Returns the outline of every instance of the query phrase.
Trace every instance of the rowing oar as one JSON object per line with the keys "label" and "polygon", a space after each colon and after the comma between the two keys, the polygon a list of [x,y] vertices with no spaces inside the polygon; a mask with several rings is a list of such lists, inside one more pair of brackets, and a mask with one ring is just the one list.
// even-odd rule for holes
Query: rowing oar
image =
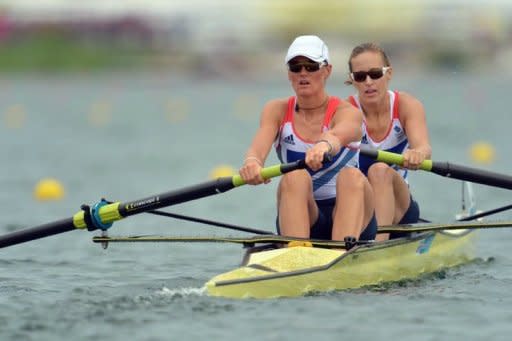
{"label": "rowing oar", "polygon": [[451,230],[474,229],[487,229],[504,228],[508,228],[512,227],[512,221],[473,221],[471,222],[457,222],[446,224],[421,224],[399,225],[379,226],[377,233],[407,232],[425,232],[434,231]]}
{"label": "rowing oar", "polygon": [[[78,229],[86,229],[90,231],[100,229],[104,231],[108,229],[114,221],[120,220],[126,217],[160,208],[178,204],[222,193],[245,184],[238,174],[231,177],[223,177],[196,185],[175,190],[133,201],[109,203],[103,199],[92,207],[82,204],[82,210],[78,212],[72,217],[0,236],[0,248],[6,247],[37,239]],[[270,179],[298,169],[302,169],[306,167],[304,160],[267,167],[262,169],[261,174],[264,179]]]}
{"label": "rowing oar", "polygon": [[262,235],[276,235],[275,233],[263,230],[237,225],[216,221],[204,219],[196,217],[189,216],[162,211],[149,211],[146,213],[162,216],[189,221],[200,223],[202,224],[215,226],[234,230]]}
{"label": "rowing oar", "polygon": [[[447,162],[443,162],[428,160],[424,160],[420,166],[420,169],[426,171],[434,173],[442,176],[486,185],[496,187],[508,189],[512,189],[512,177],[508,175],[497,173],[475,168],[460,165]],[[363,155],[385,163],[403,166],[403,155],[380,150],[372,150],[362,147],[359,152]]]}

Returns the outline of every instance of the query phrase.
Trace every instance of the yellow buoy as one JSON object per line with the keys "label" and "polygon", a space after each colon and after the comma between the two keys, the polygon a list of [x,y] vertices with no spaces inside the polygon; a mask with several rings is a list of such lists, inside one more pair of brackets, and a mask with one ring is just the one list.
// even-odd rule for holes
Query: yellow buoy
{"label": "yellow buoy", "polygon": [[210,172],[209,176],[211,179],[215,179],[221,177],[227,177],[235,175],[239,172],[229,165],[220,165],[216,167]]}
{"label": "yellow buoy", "polygon": [[8,107],[5,113],[4,114],[4,120],[8,128],[18,129],[23,127],[27,119],[27,115],[25,110],[23,106],[19,105],[14,105],[9,107]]}
{"label": "yellow buoy", "polygon": [[34,197],[36,200],[43,201],[59,200],[63,198],[65,193],[62,184],[58,180],[51,178],[46,178],[39,181],[36,185],[33,192]]}
{"label": "yellow buoy", "polygon": [[98,127],[104,127],[111,123],[112,119],[112,111],[111,104],[106,101],[101,101],[92,103],[90,111],[88,115],[88,120],[91,126]]}
{"label": "yellow buoy", "polygon": [[472,160],[477,163],[486,164],[491,164],[495,159],[495,152],[494,148],[490,143],[484,142],[475,142],[470,148],[470,156]]}

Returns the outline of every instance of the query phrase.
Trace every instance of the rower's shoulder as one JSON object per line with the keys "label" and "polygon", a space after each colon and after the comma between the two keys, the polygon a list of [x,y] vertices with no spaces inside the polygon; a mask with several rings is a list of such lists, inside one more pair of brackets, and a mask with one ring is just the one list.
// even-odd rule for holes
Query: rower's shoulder
{"label": "rower's shoulder", "polygon": [[277,99],[272,99],[266,102],[261,113],[262,119],[268,122],[272,121],[280,124],[285,116],[288,109],[288,104],[289,98],[275,98]]}
{"label": "rower's shoulder", "polygon": [[339,99],[339,107],[354,108],[356,108],[351,104],[353,103],[350,103],[348,99],[337,98]]}
{"label": "rower's shoulder", "polygon": [[348,112],[360,114],[362,115],[362,113],[358,108],[353,105],[348,100],[344,99],[339,99],[339,103],[338,105],[337,112]]}
{"label": "rower's shoulder", "polygon": [[291,97],[284,97],[282,98],[275,98],[267,101],[266,104],[267,105],[274,106],[278,106],[287,105]]}
{"label": "rower's shoulder", "polygon": [[266,102],[264,106],[264,110],[269,111],[274,111],[279,110],[277,111],[282,111],[283,108],[286,109],[288,105],[289,98],[275,98],[277,99],[272,99]]}
{"label": "rower's shoulder", "polygon": [[406,92],[399,91],[398,113],[401,123],[404,124],[411,118],[415,120],[420,119],[425,117],[425,109],[421,101],[414,96]]}
{"label": "rower's shoulder", "polygon": [[412,104],[410,105],[422,105],[421,101],[418,98],[411,94],[407,92],[403,91],[397,91],[400,105],[401,104],[406,105]]}

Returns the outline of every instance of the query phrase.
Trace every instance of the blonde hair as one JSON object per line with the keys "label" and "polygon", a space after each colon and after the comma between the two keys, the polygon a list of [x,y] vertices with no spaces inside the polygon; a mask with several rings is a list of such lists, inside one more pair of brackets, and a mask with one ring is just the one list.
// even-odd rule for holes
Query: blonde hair
{"label": "blonde hair", "polygon": [[[352,59],[365,52],[374,52],[380,54],[386,67],[391,66],[389,59],[387,55],[383,49],[376,43],[369,42],[367,43],[363,43],[354,47],[350,55],[348,63],[349,73],[353,72],[352,71],[352,65],[351,63]],[[344,83],[347,85],[351,85],[352,81],[349,77]]]}

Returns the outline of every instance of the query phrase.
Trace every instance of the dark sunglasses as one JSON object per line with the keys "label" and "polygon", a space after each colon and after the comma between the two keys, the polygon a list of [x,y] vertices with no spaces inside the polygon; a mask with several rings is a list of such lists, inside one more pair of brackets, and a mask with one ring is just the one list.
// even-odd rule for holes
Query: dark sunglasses
{"label": "dark sunglasses", "polygon": [[319,70],[323,65],[326,65],[323,63],[297,63],[295,64],[288,64],[288,68],[290,72],[297,73],[301,72],[302,68],[304,67],[305,68],[307,72],[315,72]]}
{"label": "dark sunglasses", "polygon": [[371,69],[368,71],[359,71],[350,73],[350,75],[353,81],[358,82],[365,82],[368,76],[373,80],[375,80],[379,79],[385,75],[386,73],[390,68],[391,67],[384,67],[380,68]]}

